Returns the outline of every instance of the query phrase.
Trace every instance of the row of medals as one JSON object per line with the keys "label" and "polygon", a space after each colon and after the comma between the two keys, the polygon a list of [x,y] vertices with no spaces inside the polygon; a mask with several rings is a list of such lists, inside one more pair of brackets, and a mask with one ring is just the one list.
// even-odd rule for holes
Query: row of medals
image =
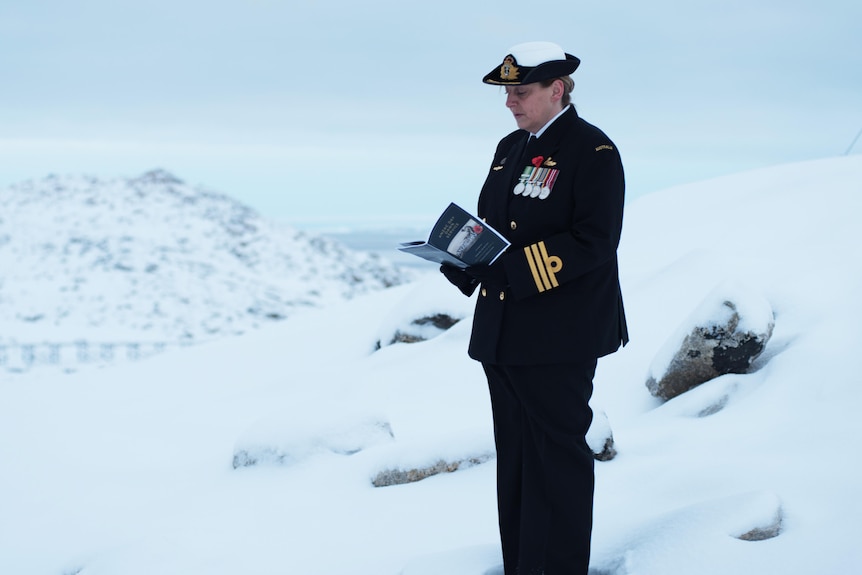
{"label": "row of medals", "polygon": [[542,167],[526,166],[519,179],[519,183],[514,186],[513,193],[516,195],[521,195],[525,197],[538,198],[544,200],[550,195],[551,190],[560,170]]}

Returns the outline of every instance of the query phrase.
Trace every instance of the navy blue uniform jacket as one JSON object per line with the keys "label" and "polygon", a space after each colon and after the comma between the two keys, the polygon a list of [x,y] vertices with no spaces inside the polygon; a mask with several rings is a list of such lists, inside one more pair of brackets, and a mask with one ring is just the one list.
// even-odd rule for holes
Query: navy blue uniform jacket
{"label": "navy blue uniform jacket", "polygon": [[[525,365],[574,362],[594,359],[612,353],[629,340],[619,280],[617,252],[621,232],[625,187],[622,163],[616,146],[602,131],[580,118],[572,105],[538,139],[527,144],[528,132],[519,129],[500,141],[479,198],[477,215],[506,236],[513,244],[499,261],[505,268],[509,286],[482,285],[477,300],[469,351],[469,356],[482,362],[507,365]],[[512,193],[521,175],[530,173],[546,184],[547,197],[531,197]]]}

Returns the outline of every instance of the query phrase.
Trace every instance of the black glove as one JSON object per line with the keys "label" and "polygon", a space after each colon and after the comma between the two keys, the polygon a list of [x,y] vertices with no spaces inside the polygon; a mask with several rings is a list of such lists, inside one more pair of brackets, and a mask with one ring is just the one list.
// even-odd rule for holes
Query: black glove
{"label": "black glove", "polygon": [[487,287],[502,288],[508,287],[509,283],[505,268],[501,259],[499,259],[491,265],[485,265],[471,266],[465,269],[466,274],[473,278]]}
{"label": "black glove", "polygon": [[462,269],[449,264],[442,264],[440,270],[449,282],[456,286],[463,294],[469,297],[475,290],[479,282]]}

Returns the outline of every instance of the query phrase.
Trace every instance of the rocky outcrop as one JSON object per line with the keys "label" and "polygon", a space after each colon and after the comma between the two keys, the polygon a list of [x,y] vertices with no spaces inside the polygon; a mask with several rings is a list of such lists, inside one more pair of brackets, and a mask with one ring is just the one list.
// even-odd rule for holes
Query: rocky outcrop
{"label": "rocky outcrop", "polygon": [[376,474],[372,480],[372,484],[376,487],[383,487],[416,482],[441,473],[449,473],[484,463],[494,458],[496,454],[490,453],[484,453],[469,457],[451,461],[439,460],[427,466],[422,466],[405,469],[397,468],[385,469]]}
{"label": "rocky outcrop", "polygon": [[713,292],[666,343],[653,362],[646,383],[650,393],[659,398],[668,400],[718,376],[730,373],[747,373],[754,361],[763,351],[772,334],[774,326],[774,317],[770,303],[758,294],[734,284],[724,284]]}

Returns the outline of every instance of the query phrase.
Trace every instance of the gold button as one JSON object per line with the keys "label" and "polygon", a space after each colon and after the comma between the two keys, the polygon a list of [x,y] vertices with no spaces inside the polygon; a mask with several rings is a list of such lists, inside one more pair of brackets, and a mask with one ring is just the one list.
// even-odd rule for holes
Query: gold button
{"label": "gold button", "polygon": [[501,301],[505,299],[505,292],[503,291],[501,291],[499,295],[499,298]]}
{"label": "gold button", "polygon": [[481,290],[481,294],[484,298],[487,294],[486,289],[483,287]]}
{"label": "gold button", "polygon": [[510,222],[510,227],[512,230],[516,230],[517,228],[517,224],[514,220]]}

